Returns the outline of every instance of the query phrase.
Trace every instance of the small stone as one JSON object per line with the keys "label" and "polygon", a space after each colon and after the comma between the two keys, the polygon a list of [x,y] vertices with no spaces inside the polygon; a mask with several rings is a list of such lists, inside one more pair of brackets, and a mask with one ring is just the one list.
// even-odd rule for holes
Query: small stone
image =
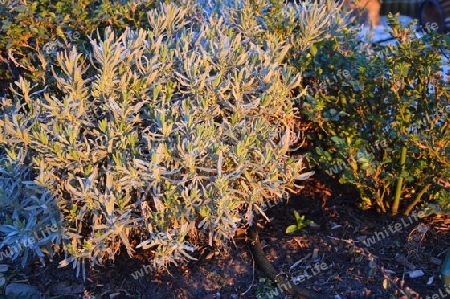
{"label": "small stone", "polygon": [[414,271],[409,271],[408,273],[411,279],[412,278],[417,278],[423,276],[425,273],[421,270],[412,270]]}
{"label": "small stone", "polygon": [[422,234],[426,233],[429,229],[427,225],[421,224],[417,227],[417,231],[421,234]]}
{"label": "small stone", "polygon": [[437,258],[433,258],[433,257],[429,259],[430,263],[432,263],[432,264],[440,266],[442,263],[443,262],[439,259]]}
{"label": "small stone", "polygon": [[8,285],[7,284],[5,291],[6,298],[22,298],[37,299],[41,298],[41,294],[39,290],[35,287],[31,285],[20,283],[12,283]]}
{"label": "small stone", "polygon": [[315,248],[313,251],[312,257],[312,261],[315,262],[319,261],[319,248]]}

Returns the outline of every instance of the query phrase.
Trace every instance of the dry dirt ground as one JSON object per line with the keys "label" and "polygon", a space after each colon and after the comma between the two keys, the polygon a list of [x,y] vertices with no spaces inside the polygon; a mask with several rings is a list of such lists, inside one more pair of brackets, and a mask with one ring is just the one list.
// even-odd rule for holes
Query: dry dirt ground
{"label": "dry dirt ground", "polygon": [[[425,217],[390,217],[371,211],[362,211],[357,207],[358,195],[348,186],[342,186],[324,176],[318,175],[304,183],[305,187],[300,194],[291,197],[289,202],[279,204],[268,211],[271,222],[260,220],[258,227],[266,255],[281,275],[288,275],[298,283],[325,295],[333,295],[337,298],[420,298],[442,298],[443,291],[439,277],[439,265],[450,245],[450,217],[443,215],[433,215]],[[145,274],[144,266],[149,265],[144,254],[132,260],[124,254],[103,268],[89,269],[86,282],[75,277],[75,273],[70,267],[59,269],[57,259],[43,267],[38,262],[30,262],[23,270],[18,264],[10,263],[15,270],[10,273],[9,281],[18,280],[35,286],[50,298],[140,298],[144,299],[189,298],[195,299],[212,298],[290,298],[281,292],[278,296],[276,287],[254,263],[251,252],[245,240],[237,240],[227,252],[217,252],[207,247],[201,248],[197,256],[199,260],[183,267],[172,267],[169,273]],[[317,227],[309,227],[300,234],[288,235],[284,232],[288,225],[295,223],[293,213],[294,209],[315,223]],[[408,273],[412,270],[422,270],[423,276],[411,278]],[[143,277],[136,277],[136,271],[143,273]],[[421,274],[417,271],[412,274]]]}

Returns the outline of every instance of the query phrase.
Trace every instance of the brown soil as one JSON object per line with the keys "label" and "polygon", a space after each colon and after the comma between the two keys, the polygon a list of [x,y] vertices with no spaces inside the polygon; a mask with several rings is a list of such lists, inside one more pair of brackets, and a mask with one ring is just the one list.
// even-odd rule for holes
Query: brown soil
{"label": "brown soil", "polygon": [[[318,175],[308,181],[300,194],[291,197],[288,203],[282,203],[270,209],[267,214],[271,219],[270,223],[260,219],[258,225],[259,232],[266,255],[281,275],[301,278],[304,274],[302,285],[325,295],[338,295],[342,298],[414,298],[432,296],[442,292],[438,263],[443,260],[444,254],[450,244],[450,216],[431,215],[424,218],[404,217],[391,217],[371,211],[363,211],[358,208],[358,195],[351,187],[343,186],[324,176]],[[26,280],[46,294],[58,298],[141,298],[145,299],[172,298],[270,298],[270,291],[276,291],[275,284],[267,280],[254,262],[248,245],[242,240],[236,240],[227,252],[216,252],[211,248],[202,248],[198,254],[199,260],[186,266],[170,268],[170,273],[146,274],[135,280],[133,274],[149,264],[143,255],[131,259],[124,253],[111,263],[102,268],[96,267],[87,271],[87,280],[78,279],[71,267],[57,269],[58,259],[44,266],[31,262],[23,269],[16,265],[13,279]],[[294,209],[319,226],[311,227],[296,235],[286,235],[285,230],[288,225],[295,223],[293,215]],[[423,271],[425,275],[411,279],[407,272],[414,269]],[[376,242],[366,247],[362,241],[372,239]],[[275,298],[289,298],[285,293]]]}

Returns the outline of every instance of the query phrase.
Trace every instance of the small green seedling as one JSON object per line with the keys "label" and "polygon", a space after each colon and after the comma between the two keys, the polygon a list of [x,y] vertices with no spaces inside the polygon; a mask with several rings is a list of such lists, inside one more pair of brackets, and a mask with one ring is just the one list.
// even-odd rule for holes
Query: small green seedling
{"label": "small green seedling", "polygon": [[304,228],[312,222],[308,220],[307,220],[304,215],[302,216],[300,216],[298,212],[295,209],[294,211],[294,215],[296,220],[296,224],[288,226],[286,230],[286,233],[292,233],[299,232]]}

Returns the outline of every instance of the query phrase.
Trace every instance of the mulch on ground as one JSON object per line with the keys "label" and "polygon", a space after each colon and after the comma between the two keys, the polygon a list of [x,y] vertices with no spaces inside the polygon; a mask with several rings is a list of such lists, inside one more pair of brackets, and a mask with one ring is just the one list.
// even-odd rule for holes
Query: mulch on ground
{"label": "mulch on ground", "polygon": [[[292,282],[298,283],[325,295],[334,295],[338,298],[420,298],[442,294],[441,282],[438,276],[441,263],[450,244],[450,216],[432,215],[424,218],[399,216],[393,217],[373,211],[362,211],[358,206],[358,194],[349,186],[343,186],[324,175],[318,174],[304,183],[305,187],[300,193],[292,196],[289,201],[278,204],[267,211],[270,222],[261,218],[257,225],[266,255],[281,275],[292,278]],[[125,252],[103,267],[97,267],[87,270],[87,281],[75,277],[75,271],[70,267],[58,268],[58,258],[44,266],[36,262],[29,262],[25,270],[15,263],[14,279],[21,280],[38,287],[46,296],[60,296],[54,298],[140,298],[144,299],[173,298],[290,298],[285,294],[276,295],[277,289],[254,264],[251,252],[244,240],[237,239],[225,253],[206,246],[197,252],[198,261],[179,267],[171,267],[168,273],[145,273],[145,266],[150,265],[144,253],[131,260]],[[284,232],[287,226],[295,223],[293,213],[294,209],[316,224],[298,234],[288,235]],[[411,279],[410,274],[419,276]]]}

